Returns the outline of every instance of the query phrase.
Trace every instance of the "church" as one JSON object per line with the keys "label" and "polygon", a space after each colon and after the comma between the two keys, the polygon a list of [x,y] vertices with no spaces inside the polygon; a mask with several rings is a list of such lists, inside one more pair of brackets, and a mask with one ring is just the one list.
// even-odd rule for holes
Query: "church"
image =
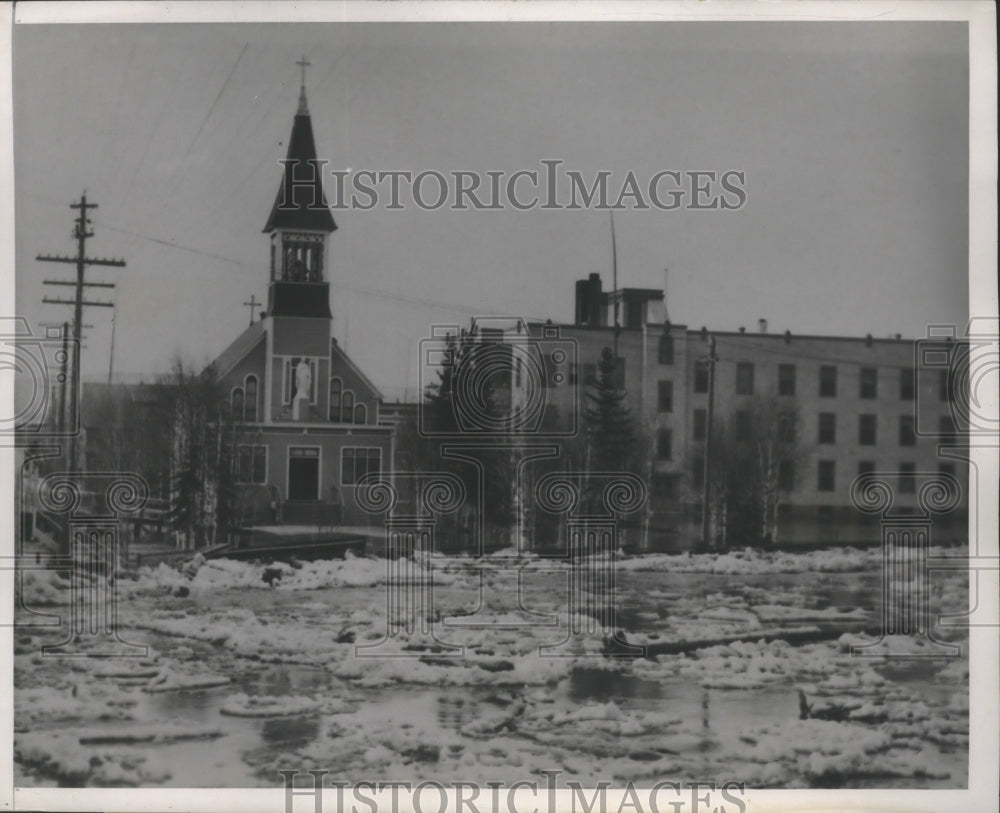
{"label": "church", "polygon": [[358,508],[354,499],[355,486],[363,476],[391,467],[393,425],[380,425],[381,394],[332,336],[326,244],[337,228],[325,197],[303,79],[298,106],[293,122],[281,184],[263,230],[270,240],[269,281],[266,310],[211,363],[216,377],[229,395],[239,434],[236,477],[246,494],[267,494],[274,513],[268,518],[255,514],[243,519],[248,524],[316,525],[325,517],[332,524],[368,524],[371,518]]}

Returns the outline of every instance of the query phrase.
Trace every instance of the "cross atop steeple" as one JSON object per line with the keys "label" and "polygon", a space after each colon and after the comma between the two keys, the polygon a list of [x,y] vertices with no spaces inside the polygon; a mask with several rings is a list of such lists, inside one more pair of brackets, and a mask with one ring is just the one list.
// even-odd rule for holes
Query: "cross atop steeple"
{"label": "cross atop steeple", "polygon": [[311,64],[304,55],[296,64],[300,66],[301,70],[301,83],[299,105],[297,115],[309,115],[306,97],[305,84],[305,78],[306,70]]}
{"label": "cross atop steeple", "polygon": [[242,304],[250,309],[250,325],[253,326],[255,314],[256,309],[262,307],[264,303],[257,302],[254,295],[252,295],[249,301]]}

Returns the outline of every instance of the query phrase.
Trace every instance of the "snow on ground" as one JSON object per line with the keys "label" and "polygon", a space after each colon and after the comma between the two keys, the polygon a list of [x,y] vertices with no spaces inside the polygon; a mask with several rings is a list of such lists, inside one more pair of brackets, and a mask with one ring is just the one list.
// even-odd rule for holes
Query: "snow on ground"
{"label": "snow on ground", "polygon": [[[658,571],[678,573],[706,573],[744,575],[775,573],[837,573],[869,570],[879,566],[882,560],[882,549],[878,546],[862,549],[847,547],[828,548],[797,551],[771,551],[754,548],[736,549],[718,553],[652,554],[619,558],[615,564],[621,571]],[[927,554],[931,557],[956,555],[956,547],[932,547]]]}
{"label": "snow on ground", "polygon": [[[136,581],[125,586],[130,594],[148,591],[171,592],[181,587],[199,591],[210,591],[224,589],[272,589],[272,585],[264,578],[265,572],[273,574],[273,589],[290,590],[312,590],[335,587],[370,587],[385,584],[390,578],[389,560],[372,557],[358,557],[349,552],[344,559],[322,560],[306,563],[275,562],[264,564],[224,559],[206,560],[199,556],[185,567],[179,570],[161,562],[154,567],[145,566],[139,569]],[[453,578],[449,573],[435,570],[435,584],[450,584]],[[423,575],[428,571],[425,563],[415,570]]]}

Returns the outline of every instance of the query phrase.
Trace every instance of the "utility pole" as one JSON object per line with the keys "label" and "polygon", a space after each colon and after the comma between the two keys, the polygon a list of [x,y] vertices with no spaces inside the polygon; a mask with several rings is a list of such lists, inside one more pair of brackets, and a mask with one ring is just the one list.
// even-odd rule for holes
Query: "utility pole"
{"label": "utility pole", "polygon": [[[69,305],[74,306],[73,334],[74,342],[72,364],[72,379],[70,391],[69,421],[77,420],[81,390],[80,372],[81,364],[80,353],[83,307],[115,307],[111,302],[84,300],[84,287],[115,288],[114,283],[85,282],[85,270],[88,265],[124,267],[126,262],[117,259],[91,258],[86,257],[86,240],[95,234],[89,227],[88,209],[97,209],[97,204],[88,202],[84,191],[79,202],[70,204],[70,208],[80,211],[75,221],[73,234],[77,242],[77,255],[73,257],[57,255],[37,255],[37,261],[66,263],[76,265],[76,281],[44,280],[45,285],[67,285],[76,287],[74,299],[43,298],[43,303]],[[69,471],[77,470],[77,448],[76,437],[69,441]]]}
{"label": "utility pole", "polygon": [[706,423],[705,451],[703,465],[702,535],[702,543],[705,550],[710,547],[710,535],[711,515],[710,498],[711,492],[710,479],[712,456],[713,426],[714,420],[714,390],[716,354],[716,340],[713,334],[709,339],[709,354],[707,358],[708,368],[708,391]]}
{"label": "utility pole", "polygon": [[112,386],[113,378],[114,353],[116,324],[116,314],[112,313],[112,325],[111,340],[109,356],[108,383],[109,393],[110,395],[110,387]]}
{"label": "utility pole", "polygon": [[66,422],[66,392],[68,377],[68,365],[69,355],[68,350],[69,328],[69,322],[64,322],[62,326],[62,350],[59,379],[60,385],[60,392],[58,426],[60,436],[65,432]]}
{"label": "utility pole", "polygon": [[612,292],[613,304],[614,337],[613,337],[615,365],[617,369],[618,359],[618,339],[620,330],[619,319],[619,308],[618,285],[616,241],[613,214],[613,210],[610,210],[612,248],[613,292]]}

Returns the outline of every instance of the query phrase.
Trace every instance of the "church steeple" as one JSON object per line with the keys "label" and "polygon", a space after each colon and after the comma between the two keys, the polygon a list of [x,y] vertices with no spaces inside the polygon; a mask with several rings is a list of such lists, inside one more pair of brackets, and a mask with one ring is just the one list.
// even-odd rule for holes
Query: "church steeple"
{"label": "church steeple", "polygon": [[297,63],[303,68],[298,109],[294,118],[284,168],[284,176],[263,232],[270,233],[278,229],[298,229],[313,230],[331,233],[337,228],[326,201],[322,184],[323,164],[318,161],[305,90],[305,68],[309,64],[304,58]]}
{"label": "church steeple", "polygon": [[298,108],[294,119],[283,169],[283,178],[264,229],[271,237],[271,266],[268,315],[298,316],[330,318],[325,262],[327,237],[337,229],[325,197],[322,180],[324,163],[318,160],[305,91],[305,69],[310,63],[304,58],[297,63],[303,69]]}

